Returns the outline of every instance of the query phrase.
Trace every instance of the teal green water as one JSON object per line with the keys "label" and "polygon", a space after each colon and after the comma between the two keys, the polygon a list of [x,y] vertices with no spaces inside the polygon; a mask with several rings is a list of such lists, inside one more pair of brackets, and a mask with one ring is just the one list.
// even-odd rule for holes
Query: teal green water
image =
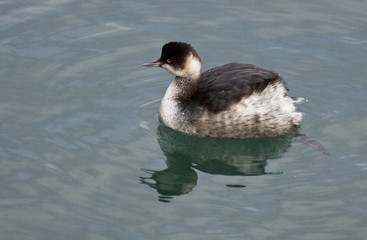
{"label": "teal green water", "polygon": [[[367,234],[367,107],[367,69],[367,1],[285,1],[260,2],[194,1],[182,2],[49,0],[15,1],[3,0],[0,4],[0,239],[262,239],[364,239]],[[267,139],[220,140],[185,136],[159,125],[157,114],[160,100],[173,77],[161,69],[142,68],[140,64],[158,58],[162,44],[173,40],[186,41],[194,46],[202,58],[204,69],[235,61],[255,64],[278,71],[287,82],[292,95],[306,97],[309,101],[297,106],[305,115],[301,131],[321,143],[331,153],[329,157],[297,141],[291,136]]]}

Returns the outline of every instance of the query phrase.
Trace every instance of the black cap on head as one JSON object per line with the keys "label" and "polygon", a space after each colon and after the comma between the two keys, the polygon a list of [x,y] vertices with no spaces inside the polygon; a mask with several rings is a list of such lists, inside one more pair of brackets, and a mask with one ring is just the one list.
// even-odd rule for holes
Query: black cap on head
{"label": "black cap on head", "polygon": [[161,52],[160,62],[170,64],[174,66],[179,66],[185,64],[186,59],[190,53],[191,54],[192,54],[199,59],[200,59],[194,48],[189,44],[184,42],[170,42],[165,44],[162,48],[162,54]]}
{"label": "black cap on head", "polygon": [[[193,56],[201,62],[201,60],[194,48],[189,44],[184,42],[170,42],[165,44],[162,48],[162,50],[160,58],[153,62],[144,63],[143,66],[150,66],[161,67],[165,64],[172,67],[174,69],[183,69],[185,66],[188,57],[191,55]],[[171,72],[171,71],[167,69],[167,70]]]}

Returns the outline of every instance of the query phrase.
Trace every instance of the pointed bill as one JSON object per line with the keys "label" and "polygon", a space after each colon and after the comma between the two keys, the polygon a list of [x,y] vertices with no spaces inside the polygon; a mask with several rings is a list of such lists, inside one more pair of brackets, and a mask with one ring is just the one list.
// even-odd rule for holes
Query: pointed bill
{"label": "pointed bill", "polygon": [[162,63],[161,63],[159,59],[153,62],[150,62],[142,64],[142,66],[155,67],[160,67]]}

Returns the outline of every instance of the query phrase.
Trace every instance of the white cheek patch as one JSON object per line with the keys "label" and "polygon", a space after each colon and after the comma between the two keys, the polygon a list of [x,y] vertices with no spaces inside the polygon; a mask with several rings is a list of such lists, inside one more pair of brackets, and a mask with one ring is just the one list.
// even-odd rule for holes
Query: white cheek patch
{"label": "white cheek patch", "polygon": [[182,77],[192,78],[194,79],[200,77],[201,71],[201,62],[195,57],[191,54],[187,59],[185,64],[183,68],[173,68],[171,65],[167,64],[166,63],[161,65],[162,68],[175,75],[175,76]]}
{"label": "white cheek patch", "polygon": [[160,66],[172,74],[174,74],[176,76],[182,77],[185,73],[184,69],[174,69],[171,65],[165,64],[164,64]]}
{"label": "white cheek patch", "polygon": [[201,72],[201,67],[202,67],[201,63],[197,58],[192,55],[188,58],[188,59],[185,66],[186,72],[188,77],[191,77],[196,78],[200,76]]}

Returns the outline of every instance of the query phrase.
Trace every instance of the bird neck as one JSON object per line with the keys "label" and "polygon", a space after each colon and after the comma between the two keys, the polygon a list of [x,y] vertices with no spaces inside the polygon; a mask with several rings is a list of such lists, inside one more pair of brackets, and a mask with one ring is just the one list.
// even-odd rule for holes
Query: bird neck
{"label": "bird neck", "polygon": [[194,78],[184,77],[180,77],[176,76],[174,81],[172,82],[170,87],[172,87],[174,91],[175,98],[182,99],[187,99],[191,97],[196,91],[197,89],[200,76],[200,74],[198,77]]}
{"label": "bird neck", "polygon": [[199,57],[195,54],[191,54],[187,59],[185,65],[183,69],[179,71],[176,70],[172,73],[176,75],[174,81],[172,82],[167,90],[165,97],[177,100],[185,100],[190,98],[196,91],[198,87],[199,81],[201,74],[201,62]]}

